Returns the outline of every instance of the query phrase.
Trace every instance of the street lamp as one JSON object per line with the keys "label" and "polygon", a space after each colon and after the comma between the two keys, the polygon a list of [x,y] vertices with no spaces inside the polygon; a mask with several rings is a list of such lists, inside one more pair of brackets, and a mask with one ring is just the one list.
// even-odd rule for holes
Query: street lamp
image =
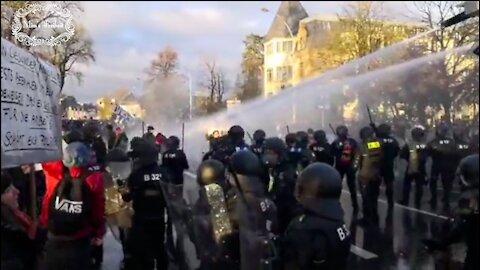
{"label": "street lamp", "polygon": [[[293,93],[293,98],[294,100],[292,106],[292,121],[294,125],[296,122],[296,104],[297,94],[295,90]],[[292,31],[290,27],[283,16],[278,15],[280,14],[275,14],[275,17],[279,18],[283,23],[285,25],[293,42],[294,36]],[[292,59],[293,53],[295,49],[295,46],[292,46],[292,50],[289,51],[289,59]],[[270,11],[269,9],[264,7],[264,8],[261,9],[261,11],[266,13],[270,13]]]}

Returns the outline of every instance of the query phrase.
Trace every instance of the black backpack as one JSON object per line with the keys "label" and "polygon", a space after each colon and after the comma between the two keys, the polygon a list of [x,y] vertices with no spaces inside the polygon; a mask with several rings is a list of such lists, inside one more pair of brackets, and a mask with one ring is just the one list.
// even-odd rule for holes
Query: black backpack
{"label": "black backpack", "polygon": [[49,214],[48,229],[53,235],[72,236],[87,226],[91,223],[92,215],[92,192],[86,182],[86,180],[93,172],[92,170],[88,170],[78,179],[72,177],[67,169],[64,178],[57,186],[52,196],[49,207]]}

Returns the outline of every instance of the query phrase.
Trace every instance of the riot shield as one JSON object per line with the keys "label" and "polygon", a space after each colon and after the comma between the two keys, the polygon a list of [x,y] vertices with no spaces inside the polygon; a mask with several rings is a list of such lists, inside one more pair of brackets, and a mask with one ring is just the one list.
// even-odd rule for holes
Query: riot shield
{"label": "riot shield", "polygon": [[275,235],[272,233],[278,224],[276,216],[276,208],[274,203],[258,192],[245,191],[240,189],[238,193],[236,205],[237,215],[239,228],[240,248],[240,262],[242,270],[257,270],[278,269],[279,265],[279,259],[277,255],[277,249],[274,243]]}
{"label": "riot shield", "polygon": [[216,184],[210,184],[201,188],[199,192],[199,198],[192,208],[192,220],[193,234],[189,236],[195,245],[197,256],[201,263],[200,269],[227,269],[238,268],[238,234],[231,223],[230,214],[227,209],[225,199],[225,195],[222,188]]}
{"label": "riot shield", "polygon": [[167,213],[168,219],[167,223],[166,238],[168,254],[176,265],[178,269],[192,269],[191,265],[195,263],[191,260],[195,258],[194,251],[188,248],[189,235],[192,234],[192,226],[190,225],[192,221],[192,210],[183,197],[183,185],[176,185],[165,182],[161,182],[161,186],[167,206]]}

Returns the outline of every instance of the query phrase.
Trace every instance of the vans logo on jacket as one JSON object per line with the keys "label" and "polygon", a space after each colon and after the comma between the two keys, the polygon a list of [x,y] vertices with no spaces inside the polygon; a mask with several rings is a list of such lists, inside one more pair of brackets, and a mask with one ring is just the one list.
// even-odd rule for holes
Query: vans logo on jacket
{"label": "vans logo on jacket", "polygon": [[61,199],[57,196],[55,199],[55,209],[61,211],[71,214],[81,214],[82,210],[83,202],[79,201],[73,201],[65,199],[59,200]]}

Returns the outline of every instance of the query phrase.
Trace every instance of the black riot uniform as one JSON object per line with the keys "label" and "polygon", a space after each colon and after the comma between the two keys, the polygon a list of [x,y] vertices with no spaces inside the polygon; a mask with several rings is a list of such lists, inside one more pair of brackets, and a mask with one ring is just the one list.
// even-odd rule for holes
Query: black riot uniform
{"label": "black riot uniform", "polygon": [[314,153],[315,157],[315,161],[328,164],[332,166],[334,165],[334,158],[331,151],[331,146],[328,141],[326,135],[325,131],[321,130],[316,130],[313,135],[314,141],[309,147],[310,151]]}
{"label": "black riot uniform", "polygon": [[230,146],[229,139],[227,135],[226,135],[216,138],[210,138],[209,143],[210,141],[210,151],[209,151],[203,156],[202,161],[212,159],[220,161],[225,165],[228,165],[228,153]]}
{"label": "black riot uniform", "polygon": [[251,151],[255,153],[260,159],[262,155],[264,148],[263,149],[263,144],[265,140],[266,134],[264,130],[258,129],[260,130],[256,130],[253,134],[253,145],[250,146]]}
{"label": "black riot uniform", "polygon": [[300,131],[296,133],[297,144],[296,145],[297,147],[300,151],[300,158],[299,162],[297,166],[297,171],[299,172],[315,161],[315,156],[313,152],[309,150],[309,137],[308,133],[303,131]]}
{"label": "black riot uniform", "polygon": [[293,191],[295,187],[296,173],[295,168],[287,160],[287,150],[286,146],[282,140],[278,138],[268,138],[265,142],[265,152],[262,158],[264,164],[268,170],[267,193],[268,197],[274,202],[277,207],[278,213],[279,229],[280,233],[283,233],[291,220],[295,215],[297,208],[297,203],[294,197]]}
{"label": "black riot uniform", "polygon": [[426,179],[426,165],[428,157],[427,147],[425,139],[425,129],[420,126],[412,128],[411,135],[412,140],[405,144],[400,153],[400,158],[405,160],[407,163],[407,167],[403,184],[403,193],[402,200],[398,203],[405,205],[409,204],[411,186],[413,181],[415,184],[415,206],[420,207],[424,187]]}
{"label": "black riot uniform", "polygon": [[449,208],[449,200],[456,169],[454,160],[451,158],[455,158],[457,147],[453,139],[449,137],[448,138],[449,128],[446,123],[440,123],[436,131],[436,137],[431,141],[427,145],[429,155],[432,159],[431,177],[430,182],[431,204],[434,208],[437,203],[437,183],[439,176],[442,180],[442,185],[444,192],[442,200],[445,208]]}
{"label": "black riot uniform", "polygon": [[147,142],[153,145],[155,145],[156,139],[155,140],[155,135],[153,134],[154,128],[153,126],[148,126],[147,128],[147,132],[144,134],[142,138]]}
{"label": "black riot uniform", "polygon": [[448,226],[444,226],[449,229],[444,232],[436,239],[428,239],[424,241],[428,249],[432,251],[437,250],[446,250],[449,245],[463,240],[466,242],[467,252],[463,268],[465,270],[473,270],[480,269],[478,257],[479,247],[479,230],[480,226],[479,205],[479,158],[478,154],[474,154],[465,158],[461,161],[457,170],[457,177],[461,184],[461,194],[458,204],[459,210],[455,218],[448,220]]}
{"label": "black riot uniform", "polygon": [[336,131],[337,139],[332,143],[331,148],[332,154],[335,159],[335,167],[340,174],[342,181],[345,175],[347,179],[347,183],[350,193],[352,204],[354,211],[358,211],[358,204],[356,191],[355,174],[354,161],[357,154],[358,148],[357,142],[352,138],[348,137],[348,128],[342,125],[337,127]]}
{"label": "black riot uniform", "polygon": [[132,200],[132,204],[134,212],[132,227],[127,242],[129,252],[132,256],[132,260],[126,265],[126,269],[155,269],[155,262],[158,269],[167,269],[168,265],[167,257],[164,245],[164,240],[165,226],[164,217],[166,206],[160,183],[163,181],[168,181],[168,173],[157,164],[158,158],[158,149],[142,139],[137,142],[134,151],[134,155],[138,157],[138,167],[132,172],[127,181],[129,192],[124,198],[125,202]]}
{"label": "black riot uniform", "polygon": [[388,203],[388,207],[392,208],[394,203],[393,198],[393,184],[395,176],[394,173],[394,166],[395,160],[399,153],[400,149],[399,144],[395,138],[391,134],[391,125],[384,123],[374,129],[377,137],[382,143],[383,147],[383,160],[381,172],[381,177],[383,181],[386,188],[386,195]]}
{"label": "black riot uniform", "polygon": [[167,150],[163,153],[162,158],[162,165],[167,169],[170,174],[174,184],[183,184],[184,179],[183,174],[184,170],[189,170],[189,165],[185,153],[179,147],[180,141],[178,137],[174,136],[170,136],[167,140],[166,147],[167,145]]}
{"label": "black riot uniform", "polygon": [[297,137],[295,133],[290,133],[285,136],[285,142],[287,146],[287,151],[288,161],[296,168],[301,159],[301,150],[302,149],[297,146]]}
{"label": "black riot uniform", "polygon": [[229,167],[229,180],[235,187],[237,193],[236,200],[236,211],[234,219],[238,221],[239,226],[240,240],[241,270],[262,269],[270,265],[275,264],[277,258],[271,258],[275,253],[272,249],[273,242],[269,235],[278,233],[277,211],[274,203],[265,195],[262,181],[258,177],[260,169],[260,161],[255,154],[250,151],[238,151],[231,156]]}
{"label": "black riot uniform", "polygon": [[295,218],[288,227],[283,242],[284,247],[282,257],[285,261],[284,265],[286,270],[294,270],[298,269],[305,270],[331,269],[340,270],[346,269],[347,262],[350,250],[351,240],[350,233],[345,224],[343,218],[344,213],[339,200],[341,195],[342,185],[342,181],[338,172],[329,165],[320,163],[315,163],[308,166],[300,175],[296,184],[295,195],[297,199],[302,207],[302,214]]}
{"label": "black riot uniform", "polygon": [[360,146],[358,158],[356,161],[358,168],[358,178],[363,201],[363,206],[362,204],[364,221],[368,223],[378,224],[378,200],[381,178],[381,171],[383,164],[383,160],[384,156],[383,151],[383,145],[379,139],[374,136],[374,130],[370,127],[365,127],[360,130],[360,137],[362,141]]}
{"label": "black riot uniform", "polygon": [[[197,171],[197,182],[200,186],[199,193],[199,198],[193,207],[194,219],[193,226],[195,230],[193,243],[195,244],[197,257],[200,259],[201,263],[199,270],[205,270],[238,269],[239,265],[239,255],[238,224],[234,223],[232,218],[234,209],[229,208],[225,203],[227,199],[226,195],[230,192],[230,186],[225,177],[225,168],[222,162],[213,159],[202,162]],[[222,220],[221,222],[228,222],[233,228],[230,233],[226,233],[217,243],[214,233],[214,228],[220,227],[223,223],[218,224],[219,222],[215,217],[216,213],[212,211],[226,211],[228,213],[226,221]],[[211,202],[213,196],[209,195],[210,191],[205,187],[212,184],[215,184],[221,187],[222,191],[223,201]],[[225,209],[220,209],[218,205],[225,206]]]}

